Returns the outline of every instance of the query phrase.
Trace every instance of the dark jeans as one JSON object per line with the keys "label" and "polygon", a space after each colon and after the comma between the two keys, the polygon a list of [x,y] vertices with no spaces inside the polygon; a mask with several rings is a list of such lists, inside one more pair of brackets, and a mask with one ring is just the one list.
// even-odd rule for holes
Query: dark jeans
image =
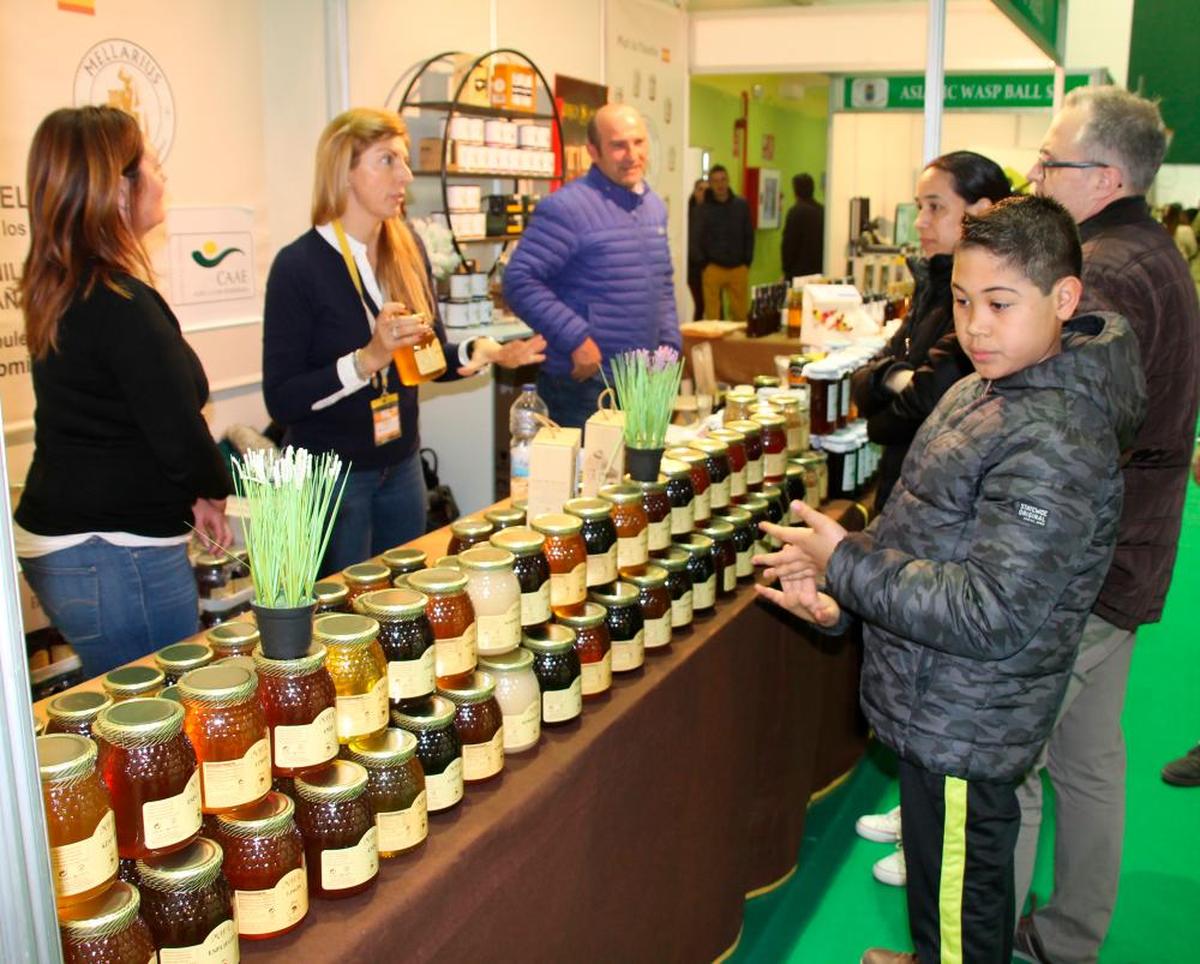
{"label": "dark jeans", "polygon": [[350,471],[338,515],[321,567],[322,575],[330,575],[423,535],[425,531],[427,496],[419,453],[414,454],[396,465],[378,469],[358,469]]}
{"label": "dark jeans", "polygon": [[537,391],[548,407],[549,417],[560,426],[582,428],[586,421],[596,410],[597,398],[606,386],[600,374],[581,382],[573,380],[570,375],[552,376],[540,370],[537,379]]}

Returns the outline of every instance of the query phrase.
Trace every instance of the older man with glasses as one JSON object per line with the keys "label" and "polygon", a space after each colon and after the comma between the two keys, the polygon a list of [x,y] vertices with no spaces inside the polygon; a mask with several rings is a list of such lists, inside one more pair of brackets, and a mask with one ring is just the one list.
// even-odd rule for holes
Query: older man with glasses
{"label": "older man with glasses", "polygon": [[[1125,751],[1120,720],[1137,627],[1160,619],[1175,560],[1196,420],[1200,365],[1200,305],[1187,266],[1165,229],[1151,217],[1145,197],[1167,150],[1167,134],[1156,104],[1117,87],[1092,87],[1073,90],[1052,123],[1029,177],[1037,192],[1061,202],[1077,221],[1083,243],[1083,297],[1078,311],[1114,310],[1127,318],[1138,337],[1148,393],[1147,415],[1123,470],[1125,494],[1115,557],[1083,634],[1072,677],[1043,758],[1056,795],[1054,890],[1048,902],[1018,924],[1016,956],[1030,961],[1095,961],[1106,936],[1116,899],[1124,827]],[[1023,822],[1016,852],[1016,892],[1020,909],[1032,877],[1042,805],[1040,766],[1028,777],[1019,792]]]}

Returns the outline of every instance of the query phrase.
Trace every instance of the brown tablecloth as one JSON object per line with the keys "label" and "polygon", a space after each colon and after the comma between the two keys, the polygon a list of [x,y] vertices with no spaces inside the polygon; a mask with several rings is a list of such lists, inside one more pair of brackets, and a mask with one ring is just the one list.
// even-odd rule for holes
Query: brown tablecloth
{"label": "brown tablecloth", "polygon": [[683,344],[686,376],[691,377],[691,348],[706,341],[712,344],[715,378],[730,385],[751,383],[755,375],[776,374],[774,359],[775,355],[790,355],[802,352],[799,338],[777,333],[759,338],[748,338],[742,330],[718,339],[697,338],[683,334]]}

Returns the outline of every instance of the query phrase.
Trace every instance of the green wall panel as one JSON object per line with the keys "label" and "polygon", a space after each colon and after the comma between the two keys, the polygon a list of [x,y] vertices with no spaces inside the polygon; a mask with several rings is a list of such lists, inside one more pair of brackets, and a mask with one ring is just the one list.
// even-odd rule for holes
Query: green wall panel
{"label": "green wall panel", "polygon": [[1200,164],[1200,2],[1196,0],[1137,0],[1134,7],[1128,79],[1128,87],[1147,96],[1159,99],[1165,122],[1175,133],[1166,160],[1176,164]]}

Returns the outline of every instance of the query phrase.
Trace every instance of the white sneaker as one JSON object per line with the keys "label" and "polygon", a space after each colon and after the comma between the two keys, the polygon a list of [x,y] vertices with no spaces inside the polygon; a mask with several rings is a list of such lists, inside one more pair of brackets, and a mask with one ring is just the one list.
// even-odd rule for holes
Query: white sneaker
{"label": "white sneaker", "polygon": [[894,843],[900,839],[901,831],[901,806],[897,806],[885,813],[864,815],[857,819],[855,828],[858,835],[868,840],[885,843]]}
{"label": "white sneaker", "polygon": [[873,866],[873,876],[880,882],[891,886],[902,887],[906,885],[907,877],[905,855],[901,844],[897,843],[896,849],[893,853],[878,860]]}

